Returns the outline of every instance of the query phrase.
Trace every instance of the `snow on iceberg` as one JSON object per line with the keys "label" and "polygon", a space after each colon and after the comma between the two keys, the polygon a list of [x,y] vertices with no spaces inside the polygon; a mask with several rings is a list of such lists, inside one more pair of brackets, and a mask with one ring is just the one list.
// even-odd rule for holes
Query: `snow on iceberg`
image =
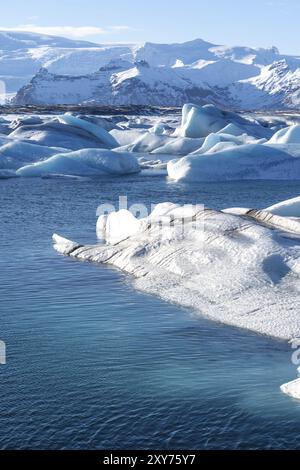
{"label": "snow on iceberg", "polygon": [[[273,224],[273,216],[254,211],[249,215],[238,216],[211,210],[204,210],[202,206],[189,206],[188,208],[166,204],[145,219],[134,221],[131,214],[115,213],[113,224],[107,230],[107,220],[101,219],[101,226],[108,237],[106,244],[81,247],[76,244],[67,248],[69,242],[58,243],[55,237],[55,249],[59,252],[81,260],[111,264],[133,275],[136,288],[152,293],[166,300],[191,308],[210,319],[284,339],[300,337],[300,292],[299,288],[300,272],[300,240],[296,237],[289,238],[289,230],[288,219],[277,217]],[[123,224],[125,219],[130,229],[125,234]],[[300,237],[300,223],[294,227]],[[278,224],[283,227],[279,232],[275,229]],[[169,216],[169,223],[162,223],[162,219],[167,220]],[[114,231],[121,227],[119,235]]]}
{"label": "snow on iceberg", "polygon": [[169,177],[173,180],[178,181],[200,182],[203,181],[221,181],[263,179],[291,180],[300,179],[300,158],[294,156],[280,149],[276,149],[270,146],[258,144],[250,144],[231,148],[211,154],[191,155],[175,160],[169,162],[167,168]]}
{"label": "snow on iceberg", "polygon": [[282,216],[293,217],[299,217],[300,219],[300,196],[284,201],[283,201],[268,208],[266,210],[274,214]]}
{"label": "snow on iceberg", "polygon": [[22,167],[17,172],[18,176],[35,177],[53,174],[65,175],[86,176],[121,175],[140,172],[140,167],[136,158],[130,153],[119,153],[104,149],[84,149],[73,152],[58,154],[46,160]]}
{"label": "snow on iceberg", "polygon": [[297,125],[293,125],[282,129],[276,132],[269,141],[270,144],[300,144],[300,126],[299,124]]}

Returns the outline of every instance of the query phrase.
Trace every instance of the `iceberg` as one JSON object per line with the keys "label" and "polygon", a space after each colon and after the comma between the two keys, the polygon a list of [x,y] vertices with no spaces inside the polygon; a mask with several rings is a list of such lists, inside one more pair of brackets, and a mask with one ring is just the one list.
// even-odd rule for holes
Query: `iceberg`
{"label": "iceberg", "polygon": [[177,140],[169,136],[163,135],[158,135],[150,132],[146,132],[141,135],[137,140],[132,143],[122,147],[115,150],[122,151],[142,153],[152,153],[154,150],[164,146],[169,143]]}
{"label": "iceberg", "polygon": [[4,169],[0,169],[0,179],[7,179],[14,178],[18,176],[14,170]]}
{"label": "iceberg", "polygon": [[88,132],[89,133],[94,136],[98,139],[108,148],[114,148],[119,146],[115,138],[108,132],[103,128],[91,122],[81,119],[70,114],[68,113],[58,117],[59,121],[60,122],[67,125],[73,126]]}
{"label": "iceberg", "polygon": [[190,155],[178,160],[173,160],[169,162],[167,168],[170,179],[177,181],[199,182],[210,181],[227,181],[242,180],[265,179],[290,180],[300,179],[300,158],[292,155],[282,150],[263,144],[248,144],[227,149],[210,154]]}
{"label": "iceberg", "polygon": [[140,172],[140,166],[135,156],[130,153],[118,153],[110,150],[102,149],[84,149],[73,152],[58,154],[46,160],[22,167],[17,172],[18,176],[35,177],[40,177],[46,175],[56,174],[63,175],[88,176],[102,176],[109,175],[116,176]]}
{"label": "iceberg", "polygon": [[121,210],[117,213],[114,212],[108,215],[104,215],[100,216],[97,222],[96,231],[97,235],[100,240],[105,240],[112,244],[118,243],[135,234],[141,229],[141,222],[136,218],[130,212],[126,210]]}
{"label": "iceberg", "polygon": [[265,128],[257,123],[249,121],[243,118],[236,113],[222,110],[214,105],[210,104],[202,106],[191,104],[184,104],[182,111],[182,122],[180,127],[176,130],[175,135],[178,135],[182,137],[197,138],[207,137],[210,133],[224,132],[229,126],[229,134],[241,133],[236,129],[240,127],[244,129],[242,133],[246,133],[259,138],[270,138],[273,132],[266,128]]}
{"label": "iceberg", "polygon": [[232,123],[229,124],[224,127],[224,128],[219,131],[219,133],[224,134],[235,136],[237,137],[242,135],[246,132],[243,129]]}
{"label": "iceberg", "polygon": [[[205,139],[203,144],[198,153],[206,153],[210,152],[215,153],[216,149],[234,147],[238,145],[242,145],[247,143],[247,134],[243,137],[237,137],[229,134],[217,133],[210,133]],[[224,144],[226,145],[219,145]]]}
{"label": "iceberg", "polygon": [[218,108],[213,105],[205,105],[203,107],[191,104],[187,104],[183,106],[182,115],[182,125],[177,131],[178,134],[183,137],[196,138],[200,138],[207,137],[210,133],[219,131],[229,123],[225,116]]}
{"label": "iceberg", "polygon": [[70,254],[77,249],[80,248],[81,245],[78,244],[70,241],[56,234],[53,235],[53,240],[55,243],[58,250],[59,251],[63,254]]}
{"label": "iceberg", "polygon": [[68,152],[68,150],[62,148],[52,147],[47,147],[16,140],[16,141],[11,140],[4,145],[0,146],[0,168],[5,169],[11,169],[16,170],[30,163],[46,159],[56,154],[64,152]]}
{"label": "iceberg", "polygon": [[287,395],[293,398],[300,400],[300,380],[299,378],[295,380],[286,384],[284,384],[280,387],[282,392]]}
{"label": "iceberg", "polygon": [[[8,136],[12,139],[21,140],[26,140],[33,144],[36,143],[40,145],[51,147],[60,147],[72,150],[78,150],[86,148],[111,148],[111,145],[107,145],[108,140],[106,134],[111,135],[105,131],[105,138],[103,129],[103,137],[99,137],[102,133],[100,131],[97,137],[91,130],[88,122],[86,127],[77,125],[77,126],[66,124],[53,120],[37,125],[26,125],[19,127]],[[110,136],[112,140],[114,138]]]}
{"label": "iceberg", "polygon": [[171,155],[177,155],[181,156],[186,155],[200,148],[203,144],[205,138],[195,139],[183,137],[176,137],[163,134],[158,134],[150,132],[145,132],[133,142],[122,147],[115,149],[117,151],[127,151],[139,153],[159,154],[164,155],[166,154]]}
{"label": "iceberg", "polygon": [[151,154],[155,154],[166,155],[164,154],[179,156],[183,156],[192,153],[201,149],[204,141],[204,139],[197,139],[178,137],[170,140],[162,146],[152,150]]}
{"label": "iceberg", "polygon": [[270,144],[300,144],[300,124],[291,126],[281,129],[275,133],[269,141]]}
{"label": "iceberg", "polygon": [[143,129],[114,129],[109,132],[118,143],[118,147],[124,147],[132,144],[137,141],[145,134],[145,130]]}
{"label": "iceberg", "polygon": [[266,209],[270,213],[282,216],[291,217],[295,217],[300,218],[300,196],[284,201],[283,201],[270,207]]}
{"label": "iceberg", "polygon": [[132,214],[124,212],[111,214],[106,218],[100,217],[99,224],[100,235],[105,238],[107,244],[84,246],[68,241],[63,242],[54,237],[54,247],[58,252],[80,260],[110,264],[132,275],[135,287],[158,296],[165,300],[179,304],[213,320],[286,340],[300,336],[300,282],[300,223],[264,212],[252,210],[242,215],[233,215],[203,208],[203,206],[179,206],[167,203],[158,206],[150,216],[139,220],[134,220]]}

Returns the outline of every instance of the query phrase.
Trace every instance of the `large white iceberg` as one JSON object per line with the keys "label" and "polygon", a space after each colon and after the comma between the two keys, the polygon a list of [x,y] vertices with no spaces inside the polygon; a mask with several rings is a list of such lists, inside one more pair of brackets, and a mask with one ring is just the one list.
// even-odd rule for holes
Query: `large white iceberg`
{"label": "large white iceberg", "polygon": [[52,174],[86,176],[121,175],[135,173],[140,172],[140,167],[138,162],[134,155],[130,153],[119,153],[104,149],[84,149],[73,152],[58,154],[46,160],[22,167],[17,172],[18,176],[34,177]]}
{"label": "large white iceberg", "polygon": [[54,239],[56,250],[77,259],[111,264],[133,275],[136,287],[171,301],[190,308],[214,320],[284,339],[290,339],[300,335],[300,241],[300,222],[277,216],[264,212],[252,210],[240,216],[227,214],[212,210],[204,210],[202,206],[192,206],[182,207],[165,203],[147,218],[140,220],[136,220],[124,211],[100,219],[99,226],[101,237],[106,236],[107,244],[81,247],[77,244],[63,243]]}
{"label": "large white iceberg", "polygon": [[177,181],[181,180],[190,182],[213,181],[245,180],[260,179],[265,179],[290,180],[300,179],[300,158],[292,155],[280,149],[265,145],[257,144],[251,144],[234,147],[211,154],[190,155],[178,160],[173,160],[168,163],[168,174],[171,179]]}

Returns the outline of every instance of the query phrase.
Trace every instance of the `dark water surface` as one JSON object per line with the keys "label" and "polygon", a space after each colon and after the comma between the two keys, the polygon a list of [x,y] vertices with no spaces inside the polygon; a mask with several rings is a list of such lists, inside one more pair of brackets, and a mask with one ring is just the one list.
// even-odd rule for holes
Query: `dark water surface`
{"label": "dark water surface", "polygon": [[193,313],[137,292],[131,287],[130,278],[113,269],[74,261],[60,256],[52,249],[51,238],[53,231],[81,242],[95,242],[96,208],[100,203],[117,201],[119,195],[128,195],[129,203],[144,202],[148,204],[166,201],[185,203],[203,203],[214,208],[241,206],[262,208],[279,201],[300,194],[299,182],[262,182],[189,185],[167,183],[164,177],[146,177],[141,175],[127,178],[89,181],[25,179],[0,181],[1,245],[0,268],[0,338],[7,343],[7,366],[0,366],[0,449],[101,449],[105,448],[148,449],[233,449],[300,448],[300,403],[281,394],[279,385],[296,377],[296,368],[291,362],[292,349],[287,344],[195,317]]}

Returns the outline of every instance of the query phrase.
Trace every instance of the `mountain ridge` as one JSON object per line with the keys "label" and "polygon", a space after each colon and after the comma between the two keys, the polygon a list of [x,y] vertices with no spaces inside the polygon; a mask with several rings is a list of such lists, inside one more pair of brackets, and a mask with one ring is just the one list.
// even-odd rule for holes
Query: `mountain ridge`
{"label": "mountain ridge", "polygon": [[[256,48],[240,46],[231,47],[214,44],[199,38],[185,43],[163,44],[148,42],[141,44],[99,44],[28,33],[0,32],[0,77],[7,85],[8,93],[17,93],[13,103],[17,105],[72,104],[88,103],[106,105],[147,105],[180,106],[189,100],[201,104],[209,102],[222,106],[240,109],[297,109],[300,105],[300,57],[289,55],[282,55],[275,46],[268,48]],[[11,41],[15,41],[18,48],[21,41],[21,49],[12,49]],[[2,42],[8,39],[8,44],[6,51]]]}

